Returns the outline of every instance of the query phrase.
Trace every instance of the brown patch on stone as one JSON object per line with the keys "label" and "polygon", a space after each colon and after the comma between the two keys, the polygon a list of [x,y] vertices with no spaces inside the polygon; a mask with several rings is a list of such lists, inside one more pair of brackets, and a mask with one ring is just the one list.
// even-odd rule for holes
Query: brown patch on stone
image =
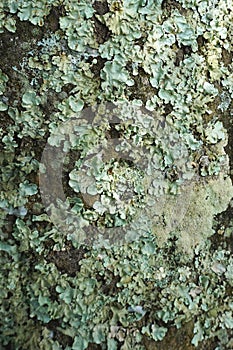
{"label": "brown patch on stone", "polygon": [[162,4],[161,5],[162,10],[165,12],[165,16],[166,18],[171,16],[171,13],[173,9],[178,9],[180,13],[185,15],[187,12],[187,10],[183,8],[181,4],[177,1],[171,0],[163,0]]}
{"label": "brown patch on stone", "polygon": [[65,13],[65,8],[61,6],[57,6],[59,7],[52,7],[52,8],[50,12],[45,21],[45,26],[44,26],[46,30],[51,30],[49,31],[55,32],[60,28],[59,23],[59,17],[63,16]]}
{"label": "brown patch on stone", "polygon": [[222,53],[223,61],[226,66],[232,63],[232,52],[227,51],[225,48],[222,48]]}
{"label": "brown patch on stone", "polygon": [[[223,212],[217,215],[215,218],[216,225],[215,226],[215,234],[209,238],[212,244],[211,249],[214,251],[218,250],[221,245],[225,248],[224,244],[227,244],[227,249],[233,253],[233,232],[230,233],[232,234],[228,237],[227,238],[224,234],[225,229],[229,228],[232,224],[233,212],[233,207],[229,204],[228,208]],[[232,289],[231,292],[232,294]]]}
{"label": "brown patch on stone", "polygon": [[68,346],[71,347],[73,343],[73,339],[69,336],[64,334],[57,330],[58,327],[61,327],[62,320],[52,320],[47,324],[47,328],[53,332],[53,339],[58,341],[60,345],[64,348]]}
{"label": "brown patch on stone", "polygon": [[189,46],[181,44],[181,47],[178,49],[175,60],[175,66],[179,66],[180,62],[182,62],[184,60],[185,56],[189,56],[191,54],[192,50],[191,46]]}
{"label": "brown patch on stone", "polygon": [[100,56],[96,58],[97,62],[96,64],[92,64],[91,68],[90,66],[91,71],[94,75],[95,78],[100,77],[100,73],[104,66],[106,61],[108,61]]}
{"label": "brown patch on stone", "polygon": [[109,12],[109,7],[107,2],[106,0],[104,1],[95,1],[93,5],[92,5],[95,10],[97,14],[102,15],[107,14],[105,13]]}
{"label": "brown patch on stone", "polygon": [[8,99],[8,103],[13,106],[18,106],[20,101],[21,101],[22,91],[27,80],[23,73],[21,73],[22,69],[20,65],[23,61],[23,60],[27,55],[29,51],[36,47],[36,42],[42,38],[43,33],[43,29],[36,27],[29,22],[21,21],[16,17],[16,27],[17,29],[15,33],[11,33],[7,31],[0,34],[0,51],[5,54],[1,54],[0,67],[2,70],[8,77],[8,81],[6,85],[6,90],[4,96]]}
{"label": "brown patch on stone", "polygon": [[66,273],[70,276],[75,277],[76,273],[80,271],[80,267],[79,262],[84,258],[87,251],[85,248],[82,248],[76,249],[71,246],[67,246],[67,249],[62,251],[51,251],[47,257],[48,262],[53,262],[61,273]]}
{"label": "brown patch on stone", "polygon": [[[220,113],[220,110],[216,108],[215,112],[218,112],[219,118],[222,122],[225,129],[226,128],[228,136],[228,143],[225,148],[225,150],[228,156],[229,156],[229,160],[231,172],[231,179],[233,182],[233,124],[232,119],[230,116],[233,111],[233,104],[231,101],[231,104],[227,110],[223,113]],[[219,106],[219,101],[218,104]]]}
{"label": "brown patch on stone", "polygon": [[[169,329],[167,334],[163,340],[156,342],[145,336],[144,336],[143,341],[144,347],[145,345],[146,350],[175,350],[173,349],[180,350],[197,350],[195,346],[190,343],[193,337],[193,321],[185,324],[179,329],[173,327]],[[210,350],[214,350],[218,344],[214,339],[210,340],[198,344],[198,350]]]}
{"label": "brown patch on stone", "polygon": [[89,343],[88,348],[87,346],[87,350],[102,350],[103,349],[101,345],[93,343]]}
{"label": "brown patch on stone", "polygon": [[100,44],[102,44],[109,39],[110,35],[110,32],[107,26],[99,20],[95,17],[97,16],[93,16],[92,19],[94,23],[94,28],[96,37],[96,41]]}
{"label": "brown patch on stone", "polygon": [[36,45],[36,41],[41,40],[43,33],[43,29],[36,27],[32,24],[27,21],[20,21],[16,17],[16,25],[17,29],[15,33],[11,33],[7,31],[0,34],[0,51],[5,53],[1,56],[0,67],[4,72],[5,74],[9,75],[11,72],[13,66],[20,68],[19,63],[25,57],[25,53],[32,49]]}
{"label": "brown patch on stone", "polygon": [[165,116],[169,115],[173,110],[173,107],[171,103],[167,103],[166,105],[165,103],[164,112],[165,112]]}
{"label": "brown patch on stone", "polygon": [[103,293],[104,294],[109,296],[116,295],[120,289],[121,288],[117,287],[117,284],[120,280],[120,276],[116,276],[112,273],[111,272],[107,273],[103,276],[98,275],[96,278],[97,278],[97,281],[101,282],[102,286],[101,288]]}
{"label": "brown patch on stone", "polygon": [[127,93],[130,99],[140,99],[144,104],[151,98],[156,94],[158,93],[158,89],[152,87],[149,80],[149,74],[148,74],[141,68],[138,69],[138,75],[134,76],[132,74],[132,67],[129,65],[127,65],[127,70],[131,73],[130,77],[134,80],[134,85],[127,88]]}
{"label": "brown patch on stone", "polygon": [[200,35],[197,37],[198,49],[200,52],[204,46],[206,42],[206,39],[202,36],[204,35]]}

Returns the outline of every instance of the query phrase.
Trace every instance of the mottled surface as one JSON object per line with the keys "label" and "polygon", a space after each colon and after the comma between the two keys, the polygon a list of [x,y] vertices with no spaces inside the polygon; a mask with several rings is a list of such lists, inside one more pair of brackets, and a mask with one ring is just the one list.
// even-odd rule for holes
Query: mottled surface
{"label": "mottled surface", "polygon": [[42,349],[91,350],[162,350],[233,350],[233,308],[232,291],[233,281],[232,160],[233,129],[232,124],[232,1],[161,0],[155,1],[124,0],[120,1],[32,0],[16,1],[6,0],[0,4],[0,258],[0,279],[4,287],[0,291],[0,350]]}

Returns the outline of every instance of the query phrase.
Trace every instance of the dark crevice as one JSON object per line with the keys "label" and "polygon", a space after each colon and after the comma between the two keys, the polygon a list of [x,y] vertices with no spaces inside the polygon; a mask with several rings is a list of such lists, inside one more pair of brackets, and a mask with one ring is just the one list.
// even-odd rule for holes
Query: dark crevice
{"label": "dark crevice", "polygon": [[[213,251],[217,250],[221,246],[226,249],[232,252],[233,254],[233,229],[232,224],[233,226],[233,220],[232,222],[233,216],[233,207],[229,204],[227,209],[223,212],[215,216],[215,223],[214,225],[215,233],[211,238],[210,236],[210,240],[212,244],[212,249]],[[223,234],[226,229],[232,227],[232,233],[227,237]]]}
{"label": "dark crevice", "polygon": [[[210,238],[212,245],[212,250],[217,250],[219,246],[223,246],[224,248],[230,250],[233,254],[233,205],[230,203],[225,211],[220,213],[215,216],[215,221],[214,228],[216,233]],[[228,142],[225,148],[225,150],[229,158],[229,164],[230,170],[229,174],[231,178],[232,184],[233,182],[233,124],[231,119],[229,116],[232,114],[233,108],[232,102],[227,111],[220,113],[220,119],[222,122],[224,127],[227,131],[228,137]],[[228,228],[229,230],[232,226],[232,230],[231,234],[226,237],[223,233]]]}
{"label": "dark crevice", "polygon": [[[99,57],[96,58],[97,62],[97,63],[91,65],[90,69],[92,73],[93,73],[96,78],[100,77],[100,73],[103,68],[104,68],[105,62],[107,62],[107,59],[105,59],[99,56]],[[93,59],[91,57],[88,62],[91,63]]]}
{"label": "dark crevice", "polygon": [[[35,46],[37,41],[42,39],[43,33],[43,28],[39,28],[28,22],[20,21],[16,16],[16,22],[17,30],[14,34],[7,31],[0,34],[0,50],[5,54],[1,56],[0,67],[7,75],[12,74],[13,69],[14,65],[20,69],[19,62],[24,58],[27,51],[32,50]],[[9,62],[11,63],[9,66]]]}
{"label": "dark crevice", "polygon": [[71,84],[73,83],[70,83],[66,84],[63,86],[61,91],[67,93],[69,95],[75,87],[77,85]]}
{"label": "dark crevice", "polygon": [[107,140],[108,138],[111,139],[119,139],[121,136],[121,131],[116,129],[116,125],[120,125],[120,123],[113,123],[115,124],[110,123],[110,128],[107,132],[107,136],[106,134]]}
{"label": "dark crevice", "polygon": [[200,35],[197,37],[198,51],[201,51],[203,47],[204,47],[207,42],[207,41],[204,37],[203,35]]}
{"label": "dark crevice", "polygon": [[232,119],[230,116],[233,112],[233,104],[231,101],[231,104],[227,110],[227,111],[221,114],[220,115],[220,119],[222,122],[224,127],[227,131],[228,137],[228,142],[225,148],[225,150],[229,158],[230,170],[231,170],[230,174],[232,182],[233,182],[233,124]]}
{"label": "dark crevice", "polygon": [[102,345],[93,343],[89,343],[88,347],[85,349],[90,350],[102,350],[102,348],[103,350]]}
{"label": "dark crevice", "polygon": [[87,249],[86,248],[82,248],[76,249],[71,246],[68,246],[66,250],[60,251],[52,251],[48,254],[47,259],[48,262],[51,262],[55,264],[58,270],[62,273],[66,273],[70,276],[73,277],[77,274],[76,273],[80,271],[80,266],[79,262],[84,258],[87,251]]}
{"label": "dark crevice", "polygon": [[227,50],[226,49],[222,47],[222,53],[223,61],[226,66],[230,65],[232,62],[232,52]]}
{"label": "dark crevice", "polygon": [[110,32],[107,26],[103,23],[94,15],[92,18],[93,22],[94,22],[94,26],[96,38],[96,41],[100,44],[102,44],[109,39],[110,35]]}
{"label": "dark crevice", "polygon": [[58,331],[57,328],[62,326],[62,320],[52,320],[47,324],[47,328],[52,332],[51,335],[53,338],[53,340],[58,341],[60,345],[61,343],[62,349],[64,349],[68,346],[71,347],[73,343],[73,339],[69,336]]}
{"label": "dark crevice", "polygon": [[158,93],[158,89],[152,87],[150,83],[150,77],[140,66],[138,69],[138,74],[135,76],[133,75],[132,64],[128,63],[126,67],[129,72],[130,72],[130,76],[134,81],[134,85],[129,87],[128,86],[127,93],[129,96],[130,100],[136,99],[140,99],[143,103],[145,105],[147,101],[148,100],[156,94]]}
{"label": "dark crevice", "polygon": [[109,12],[109,8],[108,3],[106,0],[102,1],[95,1],[93,5],[92,5],[95,10],[97,14],[102,15],[107,14],[105,13]]}
{"label": "dark crevice", "polygon": [[121,289],[122,288],[117,287],[117,284],[120,280],[120,276],[115,276],[113,273],[109,272],[110,273],[103,276],[97,275],[96,277],[97,281],[101,283],[102,285],[101,287],[103,294],[110,296],[116,295]]}
{"label": "dark crevice", "polygon": [[185,58],[186,56],[190,56],[191,52],[192,54],[192,50],[191,46],[181,44],[180,47],[177,52],[175,60],[175,66],[179,66],[180,62],[182,62]]}
{"label": "dark crevice", "polygon": [[58,6],[56,7],[52,7],[49,14],[46,19],[45,22],[43,29],[46,31],[56,32],[60,27],[59,23],[59,19],[60,17],[65,15],[65,7],[63,6]]}
{"label": "dark crevice", "polygon": [[183,8],[181,4],[177,1],[171,0],[163,0],[161,6],[161,7],[164,12],[164,17],[166,18],[170,17],[173,10],[176,9],[182,14],[185,15],[187,11],[187,10]]}
{"label": "dark crevice", "polygon": [[173,110],[173,107],[171,103],[167,103],[166,105],[165,103],[164,113],[165,111],[165,116],[169,115]]}

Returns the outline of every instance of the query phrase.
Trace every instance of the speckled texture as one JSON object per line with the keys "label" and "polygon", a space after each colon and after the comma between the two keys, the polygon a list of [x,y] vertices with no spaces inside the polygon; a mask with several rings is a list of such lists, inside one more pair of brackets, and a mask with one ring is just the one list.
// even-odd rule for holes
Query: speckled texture
{"label": "speckled texture", "polygon": [[0,349],[90,350],[196,349],[232,350],[233,309],[232,202],[233,189],[230,176],[232,129],[232,1],[158,0],[87,1],[49,0],[18,1],[6,0],[0,4],[0,115],[1,121],[0,190],[0,257],[1,263],[0,278],[4,286],[0,292]]}

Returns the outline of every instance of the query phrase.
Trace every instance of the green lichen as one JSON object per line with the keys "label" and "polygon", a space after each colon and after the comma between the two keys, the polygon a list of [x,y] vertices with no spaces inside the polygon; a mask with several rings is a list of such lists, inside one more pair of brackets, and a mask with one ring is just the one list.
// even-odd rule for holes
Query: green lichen
{"label": "green lichen", "polygon": [[[179,329],[191,325],[190,346],[203,347],[209,342],[217,349],[232,349],[233,316],[232,311],[233,264],[231,239],[233,223],[230,217],[233,189],[231,181],[228,137],[229,119],[232,112],[232,3],[226,0],[212,1],[187,0],[171,1],[108,0],[96,1],[44,0],[22,1],[5,0],[0,6],[0,44],[3,56],[0,65],[0,112],[1,116],[0,193],[0,278],[4,286],[0,292],[0,348],[5,349],[104,349],[141,350],[158,347],[169,348],[168,340],[173,328]],[[223,225],[224,214],[230,216]]]}

